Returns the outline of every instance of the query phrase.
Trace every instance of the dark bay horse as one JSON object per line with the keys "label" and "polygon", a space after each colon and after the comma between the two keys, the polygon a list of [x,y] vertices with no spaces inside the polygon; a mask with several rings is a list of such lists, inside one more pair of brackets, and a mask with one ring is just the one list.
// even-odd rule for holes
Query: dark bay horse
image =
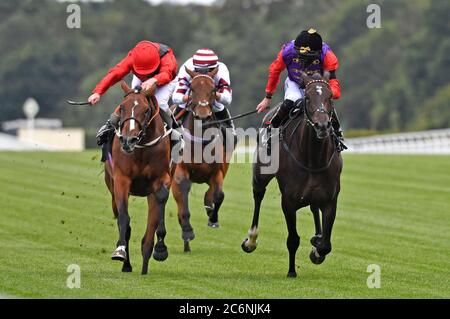
{"label": "dark bay horse", "polygon": [[[165,205],[168,198],[170,185],[170,140],[166,138],[168,134],[159,115],[159,105],[151,92],[145,92],[138,89],[132,90],[122,81],[121,86],[125,93],[125,97],[120,105],[120,119],[119,128],[112,142],[112,154],[105,163],[105,182],[112,196],[112,208],[118,224],[119,236],[116,249],[111,256],[113,260],[123,261],[122,272],[132,272],[129,253],[129,242],[131,234],[130,219],[128,212],[128,203],[129,195],[146,196],[148,203],[148,212],[147,227],[141,243],[141,248],[143,259],[142,274],[147,274],[149,260],[155,247],[153,256],[155,260],[162,261],[167,258],[168,252],[164,240],[166,233],[164,222]],[[156,245],[154,245],[155,230],[158,238]]]}
{"label": "dark bay horse", "polygon": [[[308,205],[313,213],[316,233],[311,239],[313,248],[310,254],[311,261],[316,264],[322,263],[331,250],[331,235],[333,224],[335,219],[338,195],[340,191],[340,176],[343,165],[341,156],[337,149],[331,125],[331,118],[333,110],[331,99],[332,95],[327,76],[323,77],[317,75],[310,77],[303,73],[302,77],[305,90],[305,98],[297,112],[291,112],[289,119],[280,130],[279,141],[279,168],[275,174],[262,174],[260,169],[264,166],[261,161],[261,146],[259,142],[257,151],[259,155],[256,162],[253,166],[253,184],[254,210],[253,219],[248,238],[242,243],[242,249],[249,253],[256,249],[256,239],[258,235],[258,222],[261,204],[268,184],[272,178],[276,177],[282,195],[281,204],[288,230],[287,245],[289,253],[289,266],[288,277],[296,277],[295,260],[296,252],[300,244],[300,239],[296,227],[296,211]],[[322,226],[321,224],[319,209],[322,213]],[[277,155],[272,150],[272,157]]]}
{"label": "dark bay horse", "polygon": [[[215,228],[219,227],[218,218],[218,211],[224,199],[224,194],[222,187],[229,165],[229,159],[232,152],[225,152],[223,136],[218,125],[208,126],[207,122],[214,119],[212,109],[216,96],[216,88],[213,77],[217,74],[218,68],[208,73],[197,73],[186,68],[186,70],[192,79],[190,85],[190,97],[186,109],[188,113],[184,116],[183,125],[185,129],[184,134],[184,139],[186,143],[182,159],[172,167],[172,192],[178,207],[178,217],[182,232],[182,238],[184,242],[184,252],[190,252],[189,242],[195,238],[194,232],[190,222],[190,214],[188,200],[192,182],[197,183],[205,183],[210,186],[204,196],[204,205],[208,218],[208,226]],[[208,148],[212,150],[213,158],[208,160],[203,156]],[[213,135],[207,139],[203,134],[209,128]],[[194,134],[197,130],[201,134]],[[199,125],[195,129],[194,124]]]}

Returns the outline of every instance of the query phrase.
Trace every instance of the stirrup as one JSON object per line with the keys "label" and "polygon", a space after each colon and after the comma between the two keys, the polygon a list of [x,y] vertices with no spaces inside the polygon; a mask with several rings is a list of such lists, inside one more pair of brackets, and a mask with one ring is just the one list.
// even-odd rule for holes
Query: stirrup
{"label": "stirrup", "polygon": [[280,136],[280,132],[279,128],[275,128],[270,124],[266,127],[266,132],[268,133],[261,136],[262,137],[261,146],[266,148],[267,150],[267,155],[270,156],[271,156],[271,149],[272,139],[275,138],[279,138]]}
{"label": "stirrup", "polygon": [[97,141],[97,145],[101,146],[102,145],[107,142],[109,134],[115,130],[114,126],[109,123],[107,123],[101,127],[96,135]]}

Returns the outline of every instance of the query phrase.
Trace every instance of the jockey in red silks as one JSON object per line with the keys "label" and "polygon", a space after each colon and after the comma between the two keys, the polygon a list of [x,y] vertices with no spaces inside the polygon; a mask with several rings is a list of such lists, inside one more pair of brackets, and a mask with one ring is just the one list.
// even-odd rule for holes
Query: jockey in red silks
{"label": "jockey in red silks", "polygon": [[[112,86],[122,79],[131,72],[133,76],[131,88],[135,88],[140,86],[143,90],[155,89],[155,96],[162,111],[160,114],[168,129],[172,128],[172,115],[168,105],[169,100],[176,85],[177,62],[172,49],[166,45],[148,41],[141,41],[135,47],[130,50],[125,58],[120,61],[117,65],[110,69],[107,75],[97,84],[88,100],[93,105],[99,102],[101,96]],[[102,126],[97,134],[97,144],[101,145],[106,142],[108,134],[117,128],[120,117],[118,106],[110,117],[106,124]],[[180,133],[172,129],[172,139],[176,144],[180,139]]]}
{"label": "jockey in red silks", "polygon": [[[336,71],[339,66],[338,59],[329,46],[323,41],[319,33],[315,29],[311,29],[303,31],[293,40],[284,44],[276,59],[272,63],[269,68],[269,75],[266,87],[266,96],[258,105],[256,109],[261,112],[267,108],[280,80],[280,73],[287,68],[288,76],[285,81],[285,91],[284,100],[277,112],[271,121],[271,127],[278,128],[288,114],[290,110],[296,103],[304,97],[304,90],[301,86],[303,81],[301,76],[301,72],[311,75],[319,72],[322,76],[324,71],[328,71],[330,74],[329,84],[333,94],[332,99],[338,99],[341,94],[339,81],[336,77]],[[336,112],[334,110],[332,121],[333,128],[337,136],[342,140],[342,132]]]}

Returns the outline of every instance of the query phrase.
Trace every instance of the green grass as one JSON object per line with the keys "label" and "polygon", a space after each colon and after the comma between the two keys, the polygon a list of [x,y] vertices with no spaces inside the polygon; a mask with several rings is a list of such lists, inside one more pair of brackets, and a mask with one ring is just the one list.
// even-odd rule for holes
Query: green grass
{"label": "green grass", "polygon": [[[141,263],[140,242],[146,225],[146,200],[141,198],[132,198],[130,210],[132,220],[131,261],[134,267],[134,273],[121,273],[121,263],[109,260],[118,236],[116,224],[110,206],[110,196],[103,181],[102,168],[98,161],[99,151],[80,153],[0,153],[0,294],[20,297],[113,298],[449,298],[450,248],[449,210],[450,204],[450,159],[445,156],[382,156],[345,154],[342,187],[332,241],[333,250],[322,265],[314,265],[309,261],[310,239],[314,231],[312,216],[306,208],[299,212],[298,227],[302,242],[297,256],[298,278],[287,279],[288,255],[285,243],[287,233],[283,215],[280,209],[280,195],[275,181],[271,184],[262,208],[258,249],[253,254],[245,254],[240,247],[251,223],[253,203],[251,193],[251,171],[249,164],[232,164],[225,182],[225,201],[220,212],[221,228],[212,230],[206,226],[207,218],[202,206],[205,185],[194,185],[190,196],[192,219],[197,238],[191,243],[192,253],[184,254],[174,201],[171,196],[167,206],[167,241],[170,257],[162,264],[151,259],[148,276],[140,276]],[[67,268],[71,263],[81,266],[81,289],[66,288]],[[381,268],[381,289],[369,289],[366,284],[368,264],[378,264]]]}

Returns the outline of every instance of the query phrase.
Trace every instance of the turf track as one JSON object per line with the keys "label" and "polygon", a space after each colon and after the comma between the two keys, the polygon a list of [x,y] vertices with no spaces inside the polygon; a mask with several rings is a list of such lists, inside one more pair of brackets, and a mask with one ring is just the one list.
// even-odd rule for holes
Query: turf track
{"label": "turf track", "polygon": [[[276,183],[272,184],[261,209],[259,247],[253,254],[245,254],[240,247],[250,225],[252,212],[250,164],[232,164],[225,182],[225,200],[219,216],[221,225],[218,230],[206,227],[207,218],[203,208],[204,185],[194,185],[190,198],[192,218],[196,239],[191,243],[192,253],[184,254],[174,201],[171,196],[167,206],[167,219],[169,258],[162,263],[151,260],[148,276],[141,276],[140,240],[146,224],[146,200],[133,197],[130,209],[132,220],[131,260],[134,268],[133,273],[120,273],[121,264],[109,259],[118,236],[110,205],[110,197],[104,185],[98,150],[82,153],[0,153],[0,290],[1,294],[23,297],[128,298],[450,298],[450,246],[450,158],[446,156],[421,156],[345,155],[342,187],[332,241],[333,250],[321,266],[313,265],[308,257],[311,248],[309,241],[314,229],[311,214],[305,209],[299,212],[298,227],[302,242],[297,258],[299,278],[287,279],[288,254],[285,244],[287,231],[280,207],[280,197]],[[70,263],[81,266],[81,289],[66,288],[67,267]],[[378,264],[381,268],[381,289],[369,289],[366,284],[368,264]]]}

